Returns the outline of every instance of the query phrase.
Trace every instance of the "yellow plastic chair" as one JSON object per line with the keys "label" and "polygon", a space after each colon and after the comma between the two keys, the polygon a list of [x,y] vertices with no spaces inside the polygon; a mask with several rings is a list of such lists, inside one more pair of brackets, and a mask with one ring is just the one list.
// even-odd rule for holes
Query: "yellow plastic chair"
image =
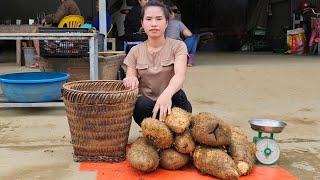
{"label": "yellow plastic chair", "polygon": [[58,28],[80,28],[84,23],[84,18],[82,16],[78,15],[70,15],[66,16],[62,19],[58,25]]}

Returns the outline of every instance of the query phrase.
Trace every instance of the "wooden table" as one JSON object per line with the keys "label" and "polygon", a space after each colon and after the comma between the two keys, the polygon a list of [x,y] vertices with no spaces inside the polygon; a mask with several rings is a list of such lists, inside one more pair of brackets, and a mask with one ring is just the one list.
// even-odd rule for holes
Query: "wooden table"
{"label": "wooden table", "polygon": [[[30,33],[35,32],[35,31],[38,27],[42,27],[39,25],[0,25],[0,33]],[[20,66],[21,66],[21,40],[16,40],[16,64]]]}
{"label": "wooden table", "polygon": [[[90,79],[93,80],[98,80],[98,34],[96,33],[0,33],[0,40],[35,40],[33,39],[40,40],[89,40],[89,44],[90,64]],[[51,102],[45,103],[18,103],[4,102],[0,102],[0,108],[17,107],[42,107],[63,106],[63,103],[59,102],[55,103]]]}
{"label": "wooden table", "polygon": [[96,33],[0,33],[0,40],[89,40],[89,45],[90,67],[90,79],[93,80],[98,80],[98,34]]}

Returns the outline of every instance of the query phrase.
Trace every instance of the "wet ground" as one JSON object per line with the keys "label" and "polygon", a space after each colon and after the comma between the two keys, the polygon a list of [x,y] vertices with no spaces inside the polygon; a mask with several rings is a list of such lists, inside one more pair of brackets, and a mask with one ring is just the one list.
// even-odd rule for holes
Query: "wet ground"
{"label": "wet ground", "polygon": [[[238,125],[244,129],[250,140],[257,133],[250,128],[248,120],[255,118],[270,118],[283,120],[288,124],[282,133],[275,135],[275,139],[279,142],[281,149],[281,155],[278,164],[300,179],[320,179],[320,106],[319,102],[320,96],[320,73],[319,69],[320,63],[320,57],[291,56],[267,54],[210,53],[199,53],[196,58],[196,65],[190,68],[184,89],[193,105],[194,113],[207,111],[215,114],[228,123]],[[72,147],[70,143],[70,137],[66,115],[63,108],[19,108],[15,109],[0,109],[0,179],[95,179],[96,172],[79,172],[79,163],[74,163],[72,159]],[[15,71],[24,71],[28,69],[15,67],[13,63],[0,63],[0,73]],[[138,125],[132,124],[129,141],[131,142],[140,135]]]}

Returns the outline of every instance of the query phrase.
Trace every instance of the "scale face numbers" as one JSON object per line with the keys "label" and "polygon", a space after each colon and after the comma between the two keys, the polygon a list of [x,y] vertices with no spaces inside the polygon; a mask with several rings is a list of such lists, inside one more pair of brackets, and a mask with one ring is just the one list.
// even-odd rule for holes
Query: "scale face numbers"
{"label": "scale face numbers", "polygon": [[256,157],[260,163],[267,165],[269,165],[273,164],[279,159],[280,155],[280,148],[278,144],[275,140],[267,138],[263,139],[261,139],[257,141],[256,146],[257,148]]}

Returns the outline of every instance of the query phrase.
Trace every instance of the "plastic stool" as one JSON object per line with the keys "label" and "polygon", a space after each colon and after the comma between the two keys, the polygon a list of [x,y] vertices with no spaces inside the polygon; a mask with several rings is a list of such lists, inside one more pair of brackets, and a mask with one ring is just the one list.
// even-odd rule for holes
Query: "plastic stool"
{"label": "plastic stool", "polygon": [[127,41],[124,41],[124,50],[127,55],[128,53],[131,48],[130,46],[132,46],[132,47],[139,44],[143,42],[144,41],[135,41],[131,42]]}

